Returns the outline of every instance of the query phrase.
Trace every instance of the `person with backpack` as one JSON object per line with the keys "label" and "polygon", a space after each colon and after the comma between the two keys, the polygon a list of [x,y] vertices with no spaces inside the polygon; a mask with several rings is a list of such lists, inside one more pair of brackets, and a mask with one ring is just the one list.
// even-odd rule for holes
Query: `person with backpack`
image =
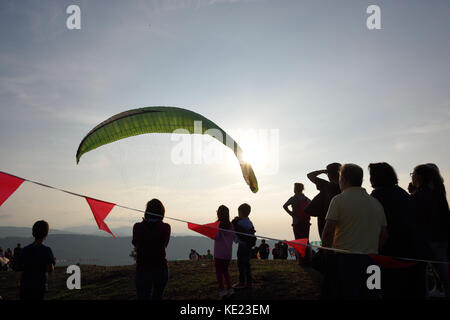
{"label": "person with backpack", "polygon": [[[214,261],[219,291],[219,297],[223,298],[234,294],[234,290],[231,285],[231,280],[229,272],[229,265],[232,258],[232,252],[233,242],[235,238],[235,234],[233,231],[233,226],[229,218],[229,208],[221,204],[217,211],[217,215],[219,223],[219,228],[225,230],[219,230],[214,240]],[[223,280],[225,281],[227,291],[224,286]],[[223,231],[228,230],[230,231]]]}
{"label": "person with backpack", "polygon": [[251,206],[245,203],[239,206],[238,211],[239,216],[234,218],[232,222],[234,229],[237,233],[238,250],[237,252],[239,275],[239,282],[232,287],[236,289],[251,288],[252,286],[252,280],[250,260],[251,254],[251,248],[255,246],[256,242],[255,231],[253,224],[248,217],[251,210]]}
{"label": "person with backpack", "polygon": [[[295,239],[302,239],[306,238],[309,239],[310,226],[311,226],[310,220],[310,216],[306,214],[304,210],[308,205],[312,201],[303,194],[304,189],[304,185],[301,183],[294,183],[294,194],[283,206],[284,210],[290,215],[292,216],[292,225]],[[308,264],[311,259],[311,248],[307,247],[304,259],[297,254],[296,253],[297,260],[300,265]]]}

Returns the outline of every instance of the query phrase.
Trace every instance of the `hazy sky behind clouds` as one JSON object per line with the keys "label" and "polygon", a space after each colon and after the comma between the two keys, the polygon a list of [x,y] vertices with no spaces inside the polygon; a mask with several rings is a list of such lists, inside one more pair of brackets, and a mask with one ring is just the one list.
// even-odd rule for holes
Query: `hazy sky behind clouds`
{"label": "hazy sky behind clouds", "polygon": [[[305,175],[310,171],[322,168],[333,161],[357,163],[365,169],[365,187],[369,190],[367,166],[370,162],[385,161],[392,164],[399,175],[401,187],[406,187],[413,167],[419,163],[434,162],[439,166],[446,182],[450,179],[448,140],[450,131],[450,36],[450,1],[375,1],[381,8],[382,30],[369,31],[366,27],[366,9],[373,1],[41,1],[7,1],[0,1],[0,170],[51,184],[102,199],[143,209],[147,200],[156,196],[166,204],[167,215],[203,223],[212,221],[217,207],[223,203],[236,215],[239,203],[249,202],[253,209],[252,218],[259,234],[283,238],[291,238],[290,218],[280,206],[291,196],[294,181],[305,182],[307,196],[313,197],[317,192]],[[89,130],[104,119],[124,110],[153,105],[168,105],[188,108],[213,120],[226,130],[238,132],[246,128],[279,130],[279,169],[276,175],[257,174],[261,191],[252,195],[242,178],[238,164],[175,166],[170,160],[173,144],[169,135],[136,137],[105,146],[85,155],[77,167],[74,155],[80,141]],[[55,229],[95,223],[84,200],[25,184],[0,209],[1,225],[30,226],[36,219],[45,218]],[[67,30],[65,10],[72,3],[81,7],[82,30]],[[107,220],[111,227],[131,224],[139,219],[135,213],[114,209]],[[185,232],[185,225],[172,222],[174,232]],[[245,138],[239,134],[233,137],[239,142]]]}

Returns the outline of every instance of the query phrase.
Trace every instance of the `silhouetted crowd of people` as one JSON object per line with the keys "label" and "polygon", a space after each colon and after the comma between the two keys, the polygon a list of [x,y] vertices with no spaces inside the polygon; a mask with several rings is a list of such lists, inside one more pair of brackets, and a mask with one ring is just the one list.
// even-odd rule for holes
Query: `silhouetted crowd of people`
{"label": "silhouetted crowd of people", "polygon": [[[438,261],[431,265],[438,275],[440,284],[447,298],[449,297],[448,267],[449,255],[450,214],[443,179],[437,166],[433,164],[425,164],[415,167],[411,175],[412,180],[408,187],[409,193],[398,186],[398,180],[395,170],[385,162],[369,164],[370,180],[373,190],[370,195],[362,188],[363,170],[358,165],[333,163],[327,166],[327,170],[320,170],[309,173],[307,177],[315,184],[319,192],[311,201],[302,194],[303,185],[298,183],[294,186],[294,196],[288,200],[283,207],[293,218],[294,234],[296,238],[309,238],[310,216],[317,217],[318,228],[322,241],[322,246],[335,249],[335,251],[321,249],[314,257],[308,256],[309,249],[304,258],[299,257],[299,264],[311,265],[325,274],[322,291],[322,299],[426,299],[429,291],[427,280],[427,262],[415,261],[408,266],[396,268],[386,266],[381,268],[381,290],[370,290],[366,284],[368,266],[375,264],[369,255],[379,255],[419,260]],[[319,178],[319,174],[326,174],[329,181]]]}
{"label": "silhouetted crowd of people", "polygon": [[[311,266],[324,274],[321,299],[427,299],[430,288],[427,279],[427,270],[431,267],[437,275],[444,295],[449,298],[449,280],[448,276],[450,215],[443,179],[437,166],[433,164],[418,165],[413,170],[407,192],[398,185],[398,178],[392,166],[385,162],[369,164],[370,181],[373,190],[370,194],[362,187],[363,169],[357,165],[332,163],[326,169],[311,172],[307,176],[320,192],[311,200],[303,194],[304,184],[294,183],[294,194],[282,207],[292,218],[292,228],[295,239],[309,239],[311,217],[316,217],[323,248],[314,253],[308,245],[304,255],[296,254],[297,262],[304,267]],[[252,288],[253,281],[251,263],[251,258],[268,259],[271,251],[273,259],[287,259],[289,254],[288,246],[282,241],[275,244],[272,251],[264,239],[256,246],[255,227],[250,219],[251,207],[245,203],[238,207],[238,216],[230,220],[230,209],[222,204],[216,211],[219,228],[214,240],[214,251],[202,256],[192,249],[189,255],[189,260],[213,259],[220,297],[225,298],[234,294],[235,289]],[[164,222],[165,208],[159,199],[153,199],[147,203],[143,220],[134,225],[132,242],[136,251],[136,272],[135,281],[137,300],[161,300],[169,278],[166,250],[171,234],[171,226]],[[37,221],[32,228],[34,242],[22,249],[19,243],[13,254],[9,248],[4,254],[0,247],[2,267],[9,266],[18,271],[22,271],[20,286],[20,299],[42,300],[47,289],[47,275],[54,270],[55,260],[51,249],[43,244],[49,232],[49,224],[44,221]],[[367,285],[367,267],[376,264],[372,255],[393,257],[410,263],[397,268],[381,265],[381,290],[371,290]],[[237,262],[239,273],[239,282],[232,285],[229,269],[232,253],[233,243],[238,243]],[[318,176],[326,173],[328,181]]]}
{"label": "silhouetted crowd of people", "polygon": [[4,253],[2,248],[0,246],[0,271],[17,270],[18,266],[20,262],[20,258],[22,249],[20,243],[18,243],[16,248],[15,248],[13,253],[9,247]]}
{"label": "silhouetted crowd of people", "polygon": [[[369,255],[376,255],[443,262],[433,264],[443,289],[448,298],[448,245],[450,225],[449,211],[444,184],[438,168],[432,164],[418,165],[411,174],[412,180],[407,192],[398,186],[398,179],[394,169],[388,163],[373,163],[369,165],[370,179],[373,190],[370,195],[362,186],[363,169],[355,164],[330,163],[326,169],[310,172],[307,176],[320,192],[311,200],[303,194],[304,184],[294,183],[294,194],[282,207],[292,218],[292,226],[295,239],[309,239],[311,217],[316,217],[323,246],[335,250],[321,250],[313,254],[309,245],[304,255],[296,254],[298,263],[303,266],[312,266],[324,274],[321,297],[327,299],[426,299],[428,291],[426,273],[427,262],[416,261],[405,267],[399,268],[381,267],[381,290],[370,290],[366,284],[368,267],[376,263]],[[222,205],[216,210],[220,229],[214,241],[214,261],[220,296],[229,296],[237,289],[252,287],[251,258],[269,259],[270,249],[264,239],[257,248],[254,225],[249,219],[251,208],[247,203],[238,208],[239,216],[230,221],[228,208]],[[232,287],[228,269],[231,258],[233,241],[238,243],[237,259],[239,272],[239,282]],[[288,255],[287,245],[279,241],[272,250],[273,259],[286,259]],[[326,173],[328,180],[318,177]]]}
{"label": "silhouetted crowd of people", "polygon": [[189,255],[189,260],[193,261],[206,260],[211,260],[213,259],[213,255],[211,253],[209,249],[208,248],[207,253],[206,255],[202,255],[197,252],[196,250],[192,249],[191,248]]}
{"label": "silhouetted crowd of people", "polygon": [[288,245],[281,241],[274,244],[274,248],[271,250],[269,246],[263,238],[259,246],[254,246],[251,250],[251,259],[255,259],[266,260],[270,258],[270,254],[272,254],[273,259],[287,259],[289,255],[289,249]]}

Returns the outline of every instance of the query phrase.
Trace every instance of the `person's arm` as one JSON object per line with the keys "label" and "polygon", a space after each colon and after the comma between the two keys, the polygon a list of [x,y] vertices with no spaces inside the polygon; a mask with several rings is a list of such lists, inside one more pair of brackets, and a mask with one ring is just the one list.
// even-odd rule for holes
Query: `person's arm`
{"label": "person's arm", "polygon": [[323,232],[322,233],[322,246],[327,247],[332,247],[334,240],[335,228],[336,230],[337,223],[339,219],[339,207],[337,197],[334,197],[331,201],[328,209],[326,217],[326,221]]}
{"label": "person's arm", "polygon": [[327,218],[326,222],[322,235],[322,246],[325,247],[331,248],[333,244],[335,231],[337,223],[337,221],[328,219]]}
{"label": "person's arm", "polygon": [[168,223],[167,225],[167,228],[165,233],[164,236],[164,246],[167,247],[170,240],[171,231],[171,227]]}
{"label": "person's arm", "polygon": [[49,247],[48,251],[49,249],[49,261],[48,259],[49,264],[47,266],[47,272],[50,273],[54,271],[55,267],[55,259],[52,251]]}
{"label": "person's arm", "polygon": [[47,272],[51,273],[52,272],[54,271],[54,266],[55,268],[54,264],[49,264],[47,267]]}
{"label": "person's arm", "polygon": [[314,171],[307,174],[308,179],[313,183],[315,184],[317,183],[316,179],[318,175],[322,174],[326,174],[327,172],[327,170],[316,170],[318,171]]}
{"label": "person's arm", "polygon": [[379,247],[378,251],[380,252],[382,248],[383,248],[386,243],[388,238],[388,234],[386,226],[383,226],[380,233],[379,240]]}
{"label": "person's arm", "polygon": [[411,195],[412,194],[417,190],[412,183],[411,181],[408,186],[408,191]]}
{"label": "person's arm", "polygon": [[132,242],[133,246],[136,247],[137,241],[137,234],[136,236],[137,230],[136,232],[137,228],[137,224],[136,223],[133,227],[133,231]]}
{"label": "person's arm", "polygon": [[292,198],[290,198],[283,206],[283,208],[288,214],[292,216],[293,215],[293,211],[289,209],[289,206],[292,206]]}

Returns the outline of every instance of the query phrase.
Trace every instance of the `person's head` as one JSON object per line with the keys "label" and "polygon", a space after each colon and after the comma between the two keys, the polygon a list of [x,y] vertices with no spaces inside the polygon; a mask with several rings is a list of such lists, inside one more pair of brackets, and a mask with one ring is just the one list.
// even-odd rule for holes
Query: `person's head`
{"label": "person's head", "polygon": [[18,243],[17,246],[19,249],[21,247],[21,243]]}
{"label": "person's head", "polygon": [[427,163],[426,165],[430,166],[432,168],[436,171],[440,178],[443,184],[444,182],[444,180],[437,165],[433,163]]}
{"label": "person's head", "polygon": [[297,194],[302,194],[304,189],[304,185],[301,183],[294,183],[294,193]]}
{"label": "person's head", "polygon": [[240,218],[243,218],[248,217],[251,211],[251,208],[249,204],[245,203],[243,204],[241,204],[238,208],[238,213]]}
{"label": "person's head", "polygon": [[427,164],[423,164],[415,167],[413,173],[411,174],[413,186],[416,188],[427,187],[434,189],[441,187],[441,184],[443,187],[443,180],[440,174],[439,169],[434,165]]}
{"label": "person's head", "polygon": [[210,254],[210,249],[209,250],[208,248],[207,253]]}
{"label": "person's head", "polygon": [[443,181],[442,177],[437,166],[428,164],[423,164],[425,165],[420,165],[414,168],[412,175],[412,183],[416,189],[425,188],[431,189],[433,193],[437,198],[438,205],[440,209],[449,212],[449,206],[446,195],[446,190]]}
{"label": "person's head", "polygon": [[380,163],[371,163],[368,167],[370,175],[370,180],[371,184],[374,189],[384,187],[389,187],[394,186],[398,184],[398,179],[394,168],[384,161]]}
{"label": "person's head", "polygon": [[155,221],[162,221],[164,217],[165,213],[165,209],[161,201],[157,199],[152,199],[147,203],[144,217],[145,217],[146,220]]}
{"label": "person's head", "polygon": [[339,182],[339,175],[340,169],[342,165],[339,163],[330,163],[332,164],[328,164],[326,168],[328,177],[331,183],[332,182],[338,184]]}
{"label": "person's head", "polygon": [[49,225],[46,221],[42,220],[35,222],[32,228],[32,234],[36,241],[44,241],[48,234],[49,230]]}
{"label": "person's head", "polygon": [[217,214],[218,220],[220,223],[218,228],[229,229],[231,228],[231,224],[229,216],[229,208],[224,205],[222,205],[218,207]]}
{"label": "person's head", "polygon": [[341,167],[340,171],[339,184],[341,191],[343,191],[348,188],[353,187],[361,187],[363,178],[363,172],[362,168],[355,164],[345,164]]}
{"label": "person's head", "polygon": [[265,244],[265,239],[262,239],[261,242],[261,244]]}

